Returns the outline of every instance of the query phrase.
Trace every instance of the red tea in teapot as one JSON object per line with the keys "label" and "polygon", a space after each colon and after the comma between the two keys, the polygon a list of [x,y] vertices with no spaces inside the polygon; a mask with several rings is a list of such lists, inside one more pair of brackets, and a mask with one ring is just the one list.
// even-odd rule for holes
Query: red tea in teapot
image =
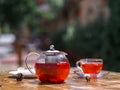
{"label": "red tea in teapot", "polygon": [[70,67],[70,66],[69,62],[62,62],[58,63],[35,63],[35,66],[36,74],[39,80],[43,83],[60,83],[64,82],[64,81],[67,77],[69,73]]}

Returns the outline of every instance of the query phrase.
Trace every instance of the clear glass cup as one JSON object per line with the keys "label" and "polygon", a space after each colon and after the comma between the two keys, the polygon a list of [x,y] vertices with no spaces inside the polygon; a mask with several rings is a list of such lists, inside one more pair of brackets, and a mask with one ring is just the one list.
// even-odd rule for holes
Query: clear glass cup
{"label": "clear glass cup", "polygon": [[89,58],[85,58],[87,59],[80,59],[80,60],[76,62],[76,66],[79,70],[85,74],[85,76],[90,76],[92,78],[97,78],[97,74],[99,74],[102,69],[103,65],[103,59]]}

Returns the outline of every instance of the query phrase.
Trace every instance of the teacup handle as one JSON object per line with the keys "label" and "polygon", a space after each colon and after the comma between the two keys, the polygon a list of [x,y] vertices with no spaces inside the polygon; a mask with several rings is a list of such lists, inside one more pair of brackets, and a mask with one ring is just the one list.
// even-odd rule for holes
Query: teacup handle
{"label": "teacup handle", "polygon": [[83,74],[83,71],[81,67],[80,66],[81,61],[80,60],[76,62],[76,66]]}
{"label": "teacup handle", "polygon": [[39,57],[41,55],[35,52],[30,52],[27,56],[25,60],[25,63],[27,68],[31,73],[35,75],[35,71],[34,73],[30,68],[30,65],[28,63],[28,59],[31,55],[35,55]]}

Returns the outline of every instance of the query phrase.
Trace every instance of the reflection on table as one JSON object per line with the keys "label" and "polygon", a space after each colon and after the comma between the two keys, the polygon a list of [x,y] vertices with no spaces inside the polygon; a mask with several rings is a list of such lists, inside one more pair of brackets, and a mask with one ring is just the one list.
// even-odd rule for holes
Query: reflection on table
{"label": "reflection on table", "polygon": [[120,73],[116,72],[111,72],[107,75],[104,77],[96,79],[91,79],[91,81],[90,82],[86,82],[85,78],[82,78],[78,77],[78,75],[74,73],[75,68],[71,68],[71,69],[70,73],[68,77],[65,81],[64,83],[58,84],[41,84],[39,80],[35,78],[24,79],[21,81],[17,81],[16,78],[9,78],[12,76],[8,74],[10,72],[8,71],[1,71],[0,74],[0,89],[3,90],[10,90],[8,89],[12,88],[12,90],[31,90],[29,89],[34,90],[98,90],[96,89],[101,90],[120,90]]}

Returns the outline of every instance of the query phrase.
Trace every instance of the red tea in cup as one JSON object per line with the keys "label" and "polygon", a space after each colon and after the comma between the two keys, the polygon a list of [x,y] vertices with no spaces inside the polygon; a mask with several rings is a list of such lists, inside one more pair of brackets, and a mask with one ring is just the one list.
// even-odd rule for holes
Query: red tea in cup
{"label": "red tea in cup", "polygon": [[37,77],[41,82],[46,83],[60,83],[64,82],[64,81],[67,77],[69,73],[70,67],[70,66],[69,62],[62,62],[58,63],[35,63],[35,69]]}
{"label": "red tea in cup", "polygon": [[84,73],[87,74],[97,74],[101,71],[103,64],[99,62],[88,62],[86,63],[81,63],[81,67]]}
{"label": "red tea in cup", "polygon": [[76,62],[76,64],[77,68],[81,70],[84,74],[88,74],[92,75],[95,74],[93,75],[100,73],[101,69],[102,71],[103,64],[103,60],[101,59],[93,59],[90,58],[86,59],[82,59]]}

